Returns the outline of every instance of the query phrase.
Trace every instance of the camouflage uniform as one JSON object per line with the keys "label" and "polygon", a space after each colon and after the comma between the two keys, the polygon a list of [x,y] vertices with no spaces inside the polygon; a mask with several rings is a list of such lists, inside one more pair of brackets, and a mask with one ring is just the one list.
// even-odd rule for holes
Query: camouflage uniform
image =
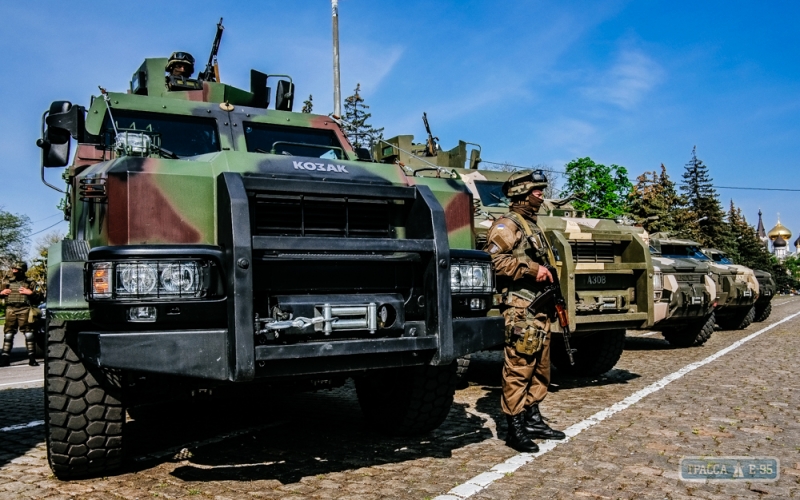
{"label": "camouflage uniform", "polygon": [[[6,308],[4,331],[4,339],[0,363],[7,366],[13,343],[13,338],[18,330],[25,336],[26,347],[31,365],[37,365],[35,360],[34,325],[28,321],[31,308],[36,306],[40,299],[40,294],[35,291],[35,284],[25,277],[25,266],[16,274],[10,273],[4,278],[0,287],[2,289],[11,289],[11,294],[1,297],[5,300]],[[18,291],[24,287],[35,292],[30,295],[24,295]]]}
{"label": "camouflage uniform", "polygon": [[532,312],[529,308],[538,295],[552,282],[547,279],[537,282],[540,266],[552,263],[553,257],[546,237],[536,224],[536,212],[543,201],[531,193],[546,186],[546,179],[542,173],[521,172],[513,175],[502,188],[511,199],[511,212],[495,221],[488,232],[485,250],[491,255],[497,278],[498,287],[503,293],[502,313],[505,319],[506,339],[502,383],[501,409],[507,416],[509,423],[508,445],[518,450],[535,452],[538,448],[530,438],[564,439],[563,433],[551,429],[543,421],[537,405],[545,398],[550,380],[550,318],[552,302],[538,305]]}
{"label": "camouflage uniform", "polygon": [[[505,363],[503,367],[503,396],[500,402],[505,415],[516,415],[532,404],[541,402],[547,394],[547,387],[550,382],[550,320],[547,316],[548,311],[538,310],[532,312],[527,308],[549,282],[536,282],[540,264],[546,264],[542,257],[531,258],[535,251],[525,234],[519,215],[511,213],[497,220],[489,231],[486,247],[492,258],[499,288],[503,291],[503,304],[501,308],[506,326]],[[539,232],[534,222],[524,221],[535,232]]]}

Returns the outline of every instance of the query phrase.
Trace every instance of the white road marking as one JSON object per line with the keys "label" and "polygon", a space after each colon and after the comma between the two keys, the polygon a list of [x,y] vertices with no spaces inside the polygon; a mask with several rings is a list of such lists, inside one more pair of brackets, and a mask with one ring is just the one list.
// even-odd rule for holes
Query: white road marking
{"label": "white road marking", "polygon": [[654,335],[661,332],[657,332],[653,331],[655,332],[650,332],[640,335],[643,337]]}
{"label": "white road marking", "polygon": [[33,380],[25,381],[8,383],[0,384],[0,388],[1,387],[5,386],[20,385],[35,383],[42,382],[45,380],[43,379],[35,379],[37,380]]}
{"label": "white road marking", "polygon": [[42,419],[37,421],[33,421],[25,424],[19,424],[0,428],[0,432],[6,432],[35,427],[41,426],[45,423]]}
{"label": "white road marking", "polygon": [[700,361],[692,363],[636,392],[619,402],[605,409],[570,427],[564,431],[567,437],[562,441],[546,441],[541,444],[537,453],[520,453],[463,483],[450,490],[447,494],[435,497],[434,500],[461,500],[476,494],[507,474],[515,471],[538,457],[547,453],[560,444],[568,442],[583,431],[599,423],[618,412],[625,410],[645,397],[663,388],[670,383],[736,349],[742,345],[767,331],[800,315],[800,311],[795,313],[744,338]]}

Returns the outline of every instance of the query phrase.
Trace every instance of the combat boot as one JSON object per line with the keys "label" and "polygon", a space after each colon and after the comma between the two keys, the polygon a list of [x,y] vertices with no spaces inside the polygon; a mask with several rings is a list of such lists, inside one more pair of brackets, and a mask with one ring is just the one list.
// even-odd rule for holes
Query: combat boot
{"label": "combat boot", "polygon": [[529,435],[524,431],[524,422],[525,414],[521,413],[513,416],[507,415],[508,430],[506,442],[506,445],[517,451],[523,452],[534,453],[539,452],[539,447],[534,443]]}
{"label": "combat boot", "polygon": [[0,367],[6,367],[10,365],[10,356],[7,354],[3,353],[0,357]]}
{"label": "combat boot", "polygon": [[36,359],[34,354],[30,354],[29,357],[29,366],[39,366],[39,364]]}
{"label": "combat boot", "polygon": [[543,419],[537,403],[526,408],[522,415],[524,415],[524,429],[532,438],[536,438],[558,440],[562,440],[566,437],[564,432],[552,429]]}

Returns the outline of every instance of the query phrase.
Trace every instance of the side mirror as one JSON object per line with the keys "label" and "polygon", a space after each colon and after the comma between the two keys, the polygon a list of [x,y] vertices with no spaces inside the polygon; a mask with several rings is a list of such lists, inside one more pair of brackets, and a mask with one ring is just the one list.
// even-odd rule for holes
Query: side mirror
{"label": "side mirror", "polygon": [[251,92],[254,96],[253,106],[267,109],[270,103],[271,89],[266,85],[267,81],[268,75],[255,70],[251,70]]}
{"label": "side mirror", "polygon": [[292,111],[294,95],[294,84],[285,80],[279,80],[278,83],[276,93],[276,109],[284,111]]}
{"label": "side mirror", "polygon": [[359,161],[373,162],[375,161],[372,155],[371,150],[367,148],[358,147],[354,149],[356,154]]}
{"label": "side mirror", "polygon": [[470,153],[469,165],[469,169],[477,169],[479,165],[480,162],[482,161],[480,157],[480,151],[476,149],[472,149]]}
{"label": "side mirror", "polygon": [[55,101],[51,105],[44,120],[43,137],[37,140],[37,144],[42,150],[42,166],[47,167],[61,167],[66,166],[69,160],[71,137],[79,141],[83,138],[85,127],[85,108],[81,106],[73,106],[69,101]]}

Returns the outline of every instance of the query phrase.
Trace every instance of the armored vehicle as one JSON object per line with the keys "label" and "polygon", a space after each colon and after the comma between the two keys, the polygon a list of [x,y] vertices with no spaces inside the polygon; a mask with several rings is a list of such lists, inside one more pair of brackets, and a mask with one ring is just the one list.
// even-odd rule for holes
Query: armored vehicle
{"label": "armored vehicle", "polygon": [[387,433],[418,433],[436,428],[448,414],[455,388],[456,358],[502,342],[502,318],[486,317],[494,289],[489,257],[474,248],[471,194],[461,181],[407,176],[401,168],[361,161],[336,120],[326,116],[291,112],[295,86],[288,80],[278,80],[275,107],[270,109],[269,75],[253,70],[249,92],[209,78],[198,80],[163,75],[167,58],[147,59],[134,74],[128,92],[102,92],[87,108],[64,101],[53,102],[43,120],[43,168],[67,166],[72,139],[77,141],[77,152],[63,176],[67,183],[65,212],[70,224],[68,237],[48,250],[46,436],[49,464],[60,479],[103,473],[121,465],[127,404],[144,399],[154,387],[222,387],[265,381],[275,384],[309,381],[320,386],[339,384],[353,376],[362,408],[369,422]]}
{"label": "armored vehicle", "polygon": [[[568,303],[572,334],[571,347],[575,349],[575,366],[569,363],[558,325],[553,325],[554,336],[550,354],[553,362],[561,371],[587,375],[604,373],[615,365],[623,351],[626,329],[646,328],[653,325],[653,284],[652,265],[649,250],[642,237],[643,229],[619,224],[612,220],[587,218],[583,212],[575,209],[566,201],[546,200],[539,212],[538,225],[543,228],[554,250],[563,293]],[[429,176],[458,179],[465,183],[474,195],[477,248],[482,248],[488,230],[495,219],[507,213],[509,204],[500,188],[510,173],[464,167],[467,161],[467,143],[463,141],[451,150],[432,155],[431,137],[427,144],[413,144],[413,136],[403,135],[387,140],[375,151],[376,159],[386,163],[398,163],[415,172],[416,178]],[[469,167],[477,167],[481,162],[477,147],[470,155]]]}
{"label": "armored vehicle", "polygon": [[[758,322],[763,322],[770,316],[772,308],[771,301],[774,296],[776,289],[776,284],[772,276],[769,272],[755,269],[752,270],[755,276],[759,286],[759,293],[758,298],[755,303],[755,313],[753,321]],[[722,264],[733,265],[734,263],[725,253],[718,249],[702,248],[703,253],[715,262]]]}
{"label": "armored vehicle", "polygon": [[754,304],[759,295],[759,285],[752,271],[746,267],[719,263],[713,261],[702,252],[699,244],[694,241],[674,238],[664,233],[654,233],[651,237],[651,244],[662,257],[678,259],[689,259],[696,261],[704,262],[708,265],[716,286],[715,311],[716,322],[723,329],[744,329],[752,322],[755,314]]}
{"label": "armored vehicle", "polygon": [[701,261],[661,257],[651,246],[654,275],[654,329],[660,331],[669,343],[677,347],[689,347],[703,345],[713,333],[716,321],[714,313],[714,307],[716,296],[716,285],[711,276],[708,264]]}

